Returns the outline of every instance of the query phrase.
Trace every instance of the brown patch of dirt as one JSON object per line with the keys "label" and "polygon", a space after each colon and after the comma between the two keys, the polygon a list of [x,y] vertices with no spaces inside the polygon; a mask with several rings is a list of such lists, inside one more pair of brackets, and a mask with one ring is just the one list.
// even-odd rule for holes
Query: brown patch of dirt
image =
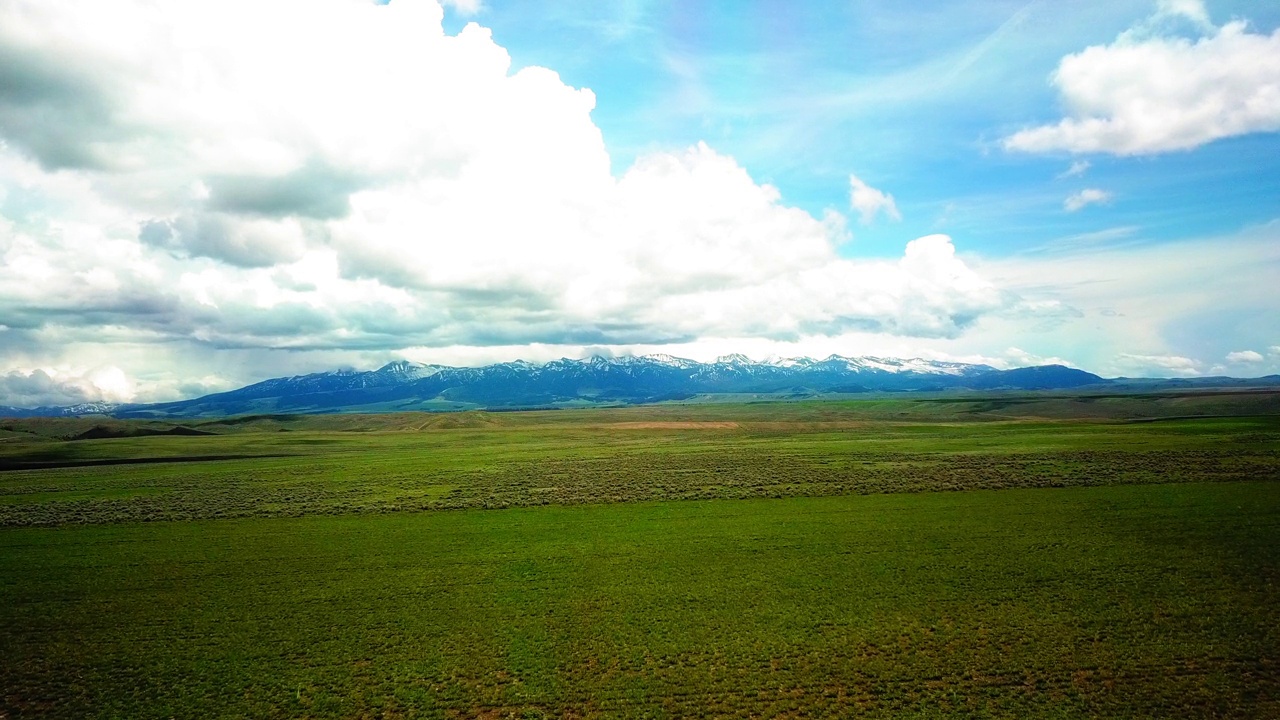
{"label": "brown patch of dirt", "polygon": [[600,427],[611,429],[737,429],[741,427],[740,423],[725,421],[636,421],[630,422],[611,423]]}

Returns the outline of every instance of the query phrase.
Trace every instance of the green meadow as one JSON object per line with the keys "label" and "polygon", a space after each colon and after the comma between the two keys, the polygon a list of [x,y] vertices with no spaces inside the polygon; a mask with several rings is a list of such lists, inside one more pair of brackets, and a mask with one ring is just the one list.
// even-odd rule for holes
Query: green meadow
{"label": "green meadow", "polygon": [[90,420],[0,420],[0,717],[1269,717],[1280,716],[1280,417],[1274,392],[1123,397],[1013,396],[961,399],[704,404],[513,413],[282,416],[174,422]]}

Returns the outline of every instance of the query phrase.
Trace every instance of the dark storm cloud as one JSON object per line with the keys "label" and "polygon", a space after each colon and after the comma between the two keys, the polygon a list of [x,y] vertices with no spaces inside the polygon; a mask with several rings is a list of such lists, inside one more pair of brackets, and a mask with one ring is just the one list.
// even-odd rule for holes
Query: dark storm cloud
{"label": "dark storm cloud", "polygon": [[345,217],[350,210],[349,194],[363,186],[362,178],[317,160],[312,160],[302,167],[289,173],[271,176],[257,175],[223,175],[205,179],[211,191],[208,205],[211,209],[230,213],[274,217],[300,216],[323,220]]}
{"label": "dark storm cloud", "polygon": [[126,129],[119,124],[115,105],[103,85],[103,78],[81,72],[51,58],[29,52],[12,44],[0,32],[0,134],[8,141],[30,153],[44,168],[51,169],[101,168],[110,164],[109,159],[100,150],[101,144],[118,140],[127,135]]}
{"label": "dark storm cloud", "polygon": [[[5,324],[0,326],[0,363],[9,364],[16,358],[32,355],[36,351],[42,349],[43,343],[39,336],[38,326],[28,327],[21,327],[14,325]],[[3,321],[7,323],[10,319],[6,317]]]}
{"label": "dark storm cloud", "polygon": [[172,318],[183,314],[182,303],[178,297],[161,289],[135,285],[111,291],[69,285],[62,288],[59,296],[46,299],[41,305],[35,305],[19,302],[8,303],[0,300],[0,322],[8,327],[34,331],[53,325],[64,327],[87,327],[122,326],[134,329],[152,329],[167,332],[173,328]]}
{"label": "dark storm cloud", "polygon": [[58,381],[41,370],[37,369],[28,375],[20,372],[11,372],[0,376],[0,403],[14,407],[29,407],[59,405],[70,405],[101,399],[101,394],[92,389],[90,385]]}
{"label": "dark storm cloud", "polygon": [[192,216],[184,216],[174,220],[153,220],[145,222],[139,228],[138,239],[145,244],[167,250],[177,257],[205,257],[243,268],[261,268],[295,260],[302,254],[301,239],[270,233],[222,214],[204,213]]}

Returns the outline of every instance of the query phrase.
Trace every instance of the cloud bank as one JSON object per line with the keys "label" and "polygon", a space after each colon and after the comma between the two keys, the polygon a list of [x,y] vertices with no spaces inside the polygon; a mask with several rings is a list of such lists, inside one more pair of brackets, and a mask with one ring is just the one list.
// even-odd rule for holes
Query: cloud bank
{"label": "cloud bank", "polygon": [[[131,0],[50,3],[16,0],[0,5],[0,366],[10,368],[8,397],[47,401],[72,395],[40,384],[58,348],[196,345],[210,350],[381,351],[410,347],[661,344],[710,337],[796,338],[862,332],[952,339],[1009,301],[965,264],[946,235],[910,241],[899,259],[850,260],[836,252],[848,235],[840,213],[815,216],[785,204],[776,188],[756,182],[737,162],[705,145],[650,153],[616,177],[592,112],[596,97],[538,66],[513,71],[508,53],[475,23],[451,37],[442,30],[443,9],[437,3],[292,0],[264,4],[242,0],[161,4]],[[853,205],[863,216],[899,216],[892,198],[851,176]],[[462,11],[476,11],[478,3],[450,3]],[[18,386],[46,387],[44,395]]]}
{"label": "cloud bank", "polygon": [[49,405],[69,405],[88,402],[119,402],[131,399],[135,393],[131,382],[120,368],[107,366],[77,373],[65,369],[48,371],[41,369],[25,372],[12,371],[0,376],[0,398],[4,398],[4,404],[17,407]]}

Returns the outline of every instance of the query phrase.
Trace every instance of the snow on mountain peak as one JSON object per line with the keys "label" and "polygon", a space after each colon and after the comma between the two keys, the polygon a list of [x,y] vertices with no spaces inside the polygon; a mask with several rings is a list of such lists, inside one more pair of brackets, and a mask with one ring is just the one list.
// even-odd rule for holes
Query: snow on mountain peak
{"label": "snow on mountain peak", "polygon": [[651,361],[660,364],[677,368],[688,369],[694,367],[698,364],[694,361],[662,353],[644,355],[642,359]]}
{"label": "snow on mountain peak", "polygon": [[763,364],[769,365],[774,367],[785,368],[806,367],[814,363],[812,359],[805,357],[783,357],[772,355],[764,360]]}
{"label": "snow on mountain peak", "polygon": [[401,359],[389,363],[375,371],[380,374],[415,379],[426,378],[439,372],[444,368],[436,365],[428,365],[407,360]]}

